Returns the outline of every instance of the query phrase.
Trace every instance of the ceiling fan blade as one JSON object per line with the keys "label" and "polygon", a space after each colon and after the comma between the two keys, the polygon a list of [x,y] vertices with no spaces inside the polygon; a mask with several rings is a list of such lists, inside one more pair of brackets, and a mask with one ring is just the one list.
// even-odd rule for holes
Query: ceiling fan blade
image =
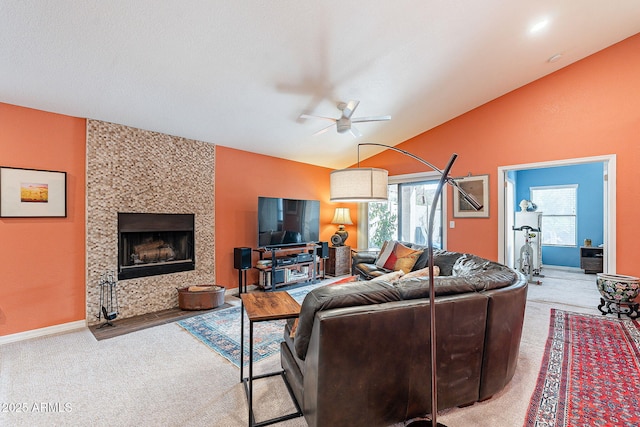
{"label": "ceiling fan blade", "polygon": [[359,101],[355,100],[350,100],[344,107],[342,110],[343,114],[343,117],[348,118],[350,118],[353,113],[359,104]]}
{"label": "ceiling fan blade", "polygon": [[386,121],[391,120],[391,116],[389,115],[385,115],[387,116],[377,116],[363,117],[355,118],[351,119],[352,123],[366,122],[377,121]]}
{"label": "ceiling fan blade", "polygon": [[322,134],[326,132],[334,126],[332,123],[331,125],[330,125],[326,127],[321,129],[313,134],[313,136],[316,136]]}
{"label": "ceiling fan blade", "polygon": [[357,138],[362,136],[361,132],[356,128],[352,126],[351,127],[349,131],[354,138]]}
{"label": "ceiling fan blade", "polygon": [[301,114],[299,117],[299,118],[304,119],[319,119],[331,121],[336,123],[337,119],[328,117],[312,115],[305,114]]}

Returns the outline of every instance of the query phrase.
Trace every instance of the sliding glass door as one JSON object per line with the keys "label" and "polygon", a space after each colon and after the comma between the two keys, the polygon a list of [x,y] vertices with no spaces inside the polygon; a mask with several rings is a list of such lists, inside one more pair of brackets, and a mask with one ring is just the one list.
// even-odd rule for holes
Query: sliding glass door
{"label": "sliding glass door", "polygon": [[[368,245],[372,248],[380,248],[383,242],[390,239],[419,244],[427,245],[428,218],[438,182],[437,180],[427,180],[412,182],[401,182],[389,184],[389,197],[388,202],[378,203],[369,203],[368,210]],[[443,214],[443,199],[441,195],[434,220],[433,237],[434,248],[443,248],[442,222]]]}

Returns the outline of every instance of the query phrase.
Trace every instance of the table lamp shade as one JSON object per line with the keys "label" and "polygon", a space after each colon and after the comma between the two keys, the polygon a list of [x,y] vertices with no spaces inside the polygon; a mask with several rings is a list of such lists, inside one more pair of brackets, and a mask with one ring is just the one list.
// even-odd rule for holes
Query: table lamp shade
{"label": "table lamp shade", "polygon": [[347,225],[352,225],[353,223],[350,217],[350,210],[347,208],[336,208],[334,215],[334,216],[331,222],[332,224]]}

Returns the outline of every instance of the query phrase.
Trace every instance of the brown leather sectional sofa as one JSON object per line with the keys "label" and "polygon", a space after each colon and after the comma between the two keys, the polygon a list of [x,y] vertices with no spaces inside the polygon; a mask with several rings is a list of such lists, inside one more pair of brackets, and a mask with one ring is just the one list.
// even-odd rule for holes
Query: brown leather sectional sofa
{"label": "brown leather sectional sofa", "polygon": [[[431,413],[430,356],[430,325],[429,282],[427,278],[415,278],[392,283],[381,281],[364,281],[317,288],[305,297],[295,334],[291,337],[292,321],[287,324],[281,349],[281,364],[310,427],[332,426],[385,426]],[[440,276],[436,277],[437,370],[438,374],[438,409],[468,405],[487,399],[504,388],[515,374],[526,302],[527,284],[524,276],[502,265],[473,255],[450,252],[436,251],[433,262],[440,267]]]}
{"label": "brown leather sectional sofa", "polygon": [[[358,275],[364,279],[373,279],[387,273],[392,271],[381,267],[380,267],[375,264],[378,255],[376,252],[366,251],[361,252],[356,252],[352,258],[352,274]],[[426,246],[405,242],[399,242],[410,249],[423,250],[423,252],[413,266],[411,271],[415,271],[427,267],[428,259],[428,252]],[[437,250],[437,254],[444,254],[446,251]],[[451,265],[448,265],[447,268],[450,272]],[[441,258],[441,263],[443,262]]]}

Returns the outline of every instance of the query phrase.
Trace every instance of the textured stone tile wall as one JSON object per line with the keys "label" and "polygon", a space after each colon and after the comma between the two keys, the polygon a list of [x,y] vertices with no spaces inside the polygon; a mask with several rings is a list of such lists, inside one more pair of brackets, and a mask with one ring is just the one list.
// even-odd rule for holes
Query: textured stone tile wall
{"label": "textured stone tile wall", "polygon": [[214,173],[215,145],[95,120],[87,120],[87,223],[86,227],[87,285],[87,321],[91,324],[98,323],[100,276],[107,270],[117,270],[117,212],[146,213],[178,213],[195,214],[195,239],[196,269],[190,271],[118,281],[119,319],[171,308],[178,305],[177,288],[197,284],[214,283]]}

